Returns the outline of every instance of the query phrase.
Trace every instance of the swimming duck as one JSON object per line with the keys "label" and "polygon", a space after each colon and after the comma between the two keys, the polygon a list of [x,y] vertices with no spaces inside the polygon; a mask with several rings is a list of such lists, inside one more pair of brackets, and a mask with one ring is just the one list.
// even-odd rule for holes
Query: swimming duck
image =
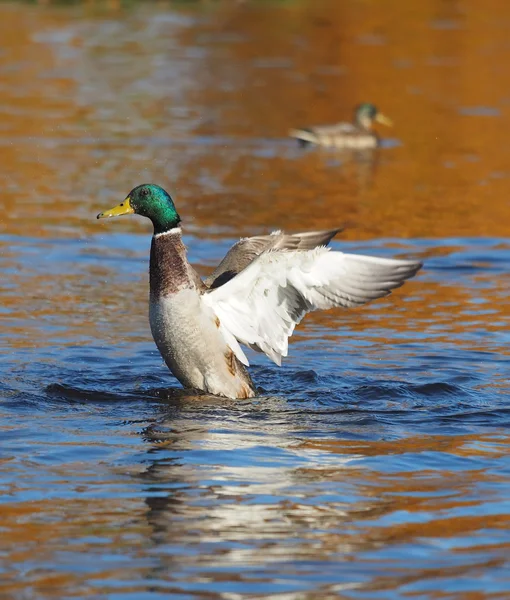
{"label": "swimming duck", "polygon": [[150,285],[149,321],[154,340],[166,364],[183,386],[230,398],[248,398],[256,396],[256,388],[246,368],[250,364],[240,344],[264,353],[279,366],[288,349],[288,338],[306,313],[318,309],[359,306],[371,300],[385,296],[415,274],[422,266],[420,262],[349,254],[330,250],[324,246],[339,230],[288,235],[277,231],[273,236],[262,236],[237,242],[205,284],[188,261],[180,225],[181,221],[171,197],[164,189],[154,184],[143,184],[133,189],[120,205],[97,215],[98,219],[134,213],[151,219],[154,230],[151,247],[149,271]]}
{"label": "swimming duck", "polygon": [[392,127],[392,121],[380,112],[372,103],[362,103],[356,107],[352,124],[344,122],[330,125],[322,125],[290,130],[289,135],[299,140],[302,145],[312,144],[343,149],[368,149],[377,147],[379,143],[379,138],[376,132],[372,130],[373,121]]}

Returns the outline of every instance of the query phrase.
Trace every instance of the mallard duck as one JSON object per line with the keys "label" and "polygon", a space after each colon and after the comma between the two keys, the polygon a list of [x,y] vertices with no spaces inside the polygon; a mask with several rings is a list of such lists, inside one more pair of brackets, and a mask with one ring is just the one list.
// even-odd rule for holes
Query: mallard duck
{"label": "mallard duck", "polygon": [[356,107],[352,123],[341,122],[336,124],[314,126],[306,128],[290,130],[289,135],[299,140],[303,145],[312,144],[343,149],[357,149],[361,150],[378,147],[379,138],[376,132],[372,130],[373,121],[392,127],[392,121],[380,112],[372,103],[362,103]]}
{"label": "mallard duck", "polygon": [[256,396],[256,389],[246,367],[250,365],[241,344],[264,353],[279,366],[288,349],[288,338],[307,312],[334,307],[353,307],[387,295],[420,269],[422,263],[411,260],[398,260],[331,251],[325,246],[338,230],[289,235],[279,232],[271,236],[262,236],[238,242],[229,252],[215,272],[204,283],[188,261],[180,226],[181,221],[171,197],[164,189],[154,184],[143,184],[133,189],[120,205],[97,215],[98,219],[134,213],[151,219],[154,229],[150,254],[150,300],[149,317],[152,336],[166,364],[183,386],[230,398],[248,398]]}

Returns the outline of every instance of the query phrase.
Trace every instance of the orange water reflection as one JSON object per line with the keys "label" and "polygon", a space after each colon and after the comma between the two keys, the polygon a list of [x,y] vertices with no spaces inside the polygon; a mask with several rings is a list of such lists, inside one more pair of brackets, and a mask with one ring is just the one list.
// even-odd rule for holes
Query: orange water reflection
{"label": "orange water reflection", "polygon": [[[482,18],[475,2],[461,2],[455,9],[447,2],[414,2],[412,11],[396,5],[391,10],[377,2],[297,2],[266,8],[250,3],[224,3],[205,20],[195,10],[157,26],[158,15],[168,15],[171,4],[114,12],[116,37],[107,38],[104,13],[90,14],[87,8],[61,9],[3,5],[1,30],[7,49],[0,59],[7,80],[2,93],[2,185],[13,192],[2,199],[6,208],[4,230],[21,232],[20,210],[35,234],[44,235],[48,227],[78,222],[82,231],[97,232],[98,225],[90,218],[104,203],[121,196],[142,179],[155,179],[174,192],[184,217],[192,218],[196,227],[227,227],[235,234],[279,225],[321,227],[348,221],[347,238],[398,237],[507,236],[510,213],[508,168],[504,159],[508,122],[506,29],[497,27],[497,11],[485,6]],[[335,169],[328,166],[329,155],[320,152],[277,158],[288,128],[300,123],[326,122],[349,116],[360,98],[372,99],[396,120],[392,134],[402,145],[384,151],[371,186],[360,186],[349,161]],[[252,155],[253,138],[271,157]],[[118,64],[107,59],[112,52],[124,53]],[[154,65],[154,54],[170,66]]]}

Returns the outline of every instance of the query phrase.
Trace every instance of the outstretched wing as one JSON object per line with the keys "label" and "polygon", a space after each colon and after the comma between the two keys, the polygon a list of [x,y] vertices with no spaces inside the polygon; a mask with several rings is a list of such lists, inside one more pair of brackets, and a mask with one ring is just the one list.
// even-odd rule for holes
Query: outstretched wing
{"label": "outstretched wing", "polygon": [[204,281],[207,287],[214,288],[219,287],[231,279],[250,264],[255,258],[264,252],[272,249],[277,250],[308,250],[320,246],[327,245],[334,236],[342,230],[342,228],[287,234],[281,231],[275,231],[269,235],[257,236],[242,239],[233,245],[216,269]]}
{"label": "outstretched wing", "polygon": [[[385,296],[415,274],[423,266],[419,261],[399,260],[332,252],[322,247],[307,251],[271,251],[262,254],[240,273],[222,286],[208,292],[202,296],[204,302],[210,306],[219,320],[225,336],[263,352],[277,364],[281,365],[281,357],[288,354],[288,340],[296,326],[307,312],[339,306],[350,307],[361,305],[371,300]],[[241,362],[248,365],[246,357],[238,345],[233,343],[232,348]]]}

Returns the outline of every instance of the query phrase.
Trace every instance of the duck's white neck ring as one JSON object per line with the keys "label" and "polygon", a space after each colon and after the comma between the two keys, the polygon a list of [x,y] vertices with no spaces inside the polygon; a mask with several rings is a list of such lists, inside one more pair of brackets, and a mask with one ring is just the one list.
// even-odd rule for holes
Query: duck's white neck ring
{"label": "duck's white neck ring", "polygon": [[156,239],[163,236],[181,234],[182,232],[181,227],[175,227],[166,231],[155,234],[154,233],[154,238]]}

